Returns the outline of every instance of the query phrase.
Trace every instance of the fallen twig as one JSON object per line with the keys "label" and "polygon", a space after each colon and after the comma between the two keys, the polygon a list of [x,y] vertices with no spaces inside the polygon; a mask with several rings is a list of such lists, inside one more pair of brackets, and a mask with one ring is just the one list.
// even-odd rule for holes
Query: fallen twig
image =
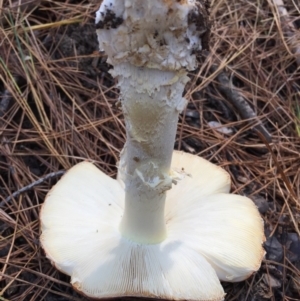
{"label": "fallen twig", "polygon": [[30,190],[34,187],[40,184],[49,179],[63,175],[65,172],[65,170],[61,170],[59,171],[50,173],[34,182],[18,190],[12,194],[0,203],[0,207],[2,207],[3,206],[14,198],[25,192]]}
{"label": "fallen twig", "polygon": [[[256,113],[253,110],[245,98],[238,92],[230,81],[228,77],[224,72],[220,72],[217,76],[217,79],[219,83],[219,88],[220,90],[234,106],[238,111],[241,117],[249,122],[255,120],[256,124],[254,125],[254,129],[260,132],[264,136],[268,143],[272,142],[272,136],[257,117]],[[211,68],[212,72],[216,72],[217,68],[214,64]]]}

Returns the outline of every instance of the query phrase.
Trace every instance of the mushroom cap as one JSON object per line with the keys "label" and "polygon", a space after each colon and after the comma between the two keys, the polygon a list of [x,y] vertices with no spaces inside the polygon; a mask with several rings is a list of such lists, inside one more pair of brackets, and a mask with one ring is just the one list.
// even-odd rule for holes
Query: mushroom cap
{"label": "mushroom cap", "polygon": [[256,206],[250,198],[229,193],[231,183],[229,174],[221,168],[200,157],[182,152],[173,152],[172,168],[178,170],[184,168],[190,175],[181,180],[177,185],[169,191],[166,204],[166,222],[172,224],[172,231],[179,229],[184,229],[185,243],[205,257],[215,270],[220,280],[230,282],[236,282],[244,280],[259,269],[265,252],[262,246],[265,240],[263,221]]}
{"label": "mushroom cap", "polygon": [[262,243],[264,239],[262,222],[258,212],[252,201],[245,197],[229,194],[230,182],[228,174],[220,168],[199,157],[174,151],[172,163],[174,170],[185,174],[184,178],[167,193],[166,208],[167,238],[159,244],[142,244],[131,241],[123,237],[118,229],[123,212],[125,193],[120,183],[106,175],[89,162],[82,162],[70,169],[48,194],[41,211],[41,243],[48,257],[57,269],[71,276],[71,282],[75,289],[90,297],[97,298],[108,298],[130,296],[168,299],[173,300],[223,300],[224,292],[218,278],[228,281],[239,281],[246,278],[259,268],[263,254]]}

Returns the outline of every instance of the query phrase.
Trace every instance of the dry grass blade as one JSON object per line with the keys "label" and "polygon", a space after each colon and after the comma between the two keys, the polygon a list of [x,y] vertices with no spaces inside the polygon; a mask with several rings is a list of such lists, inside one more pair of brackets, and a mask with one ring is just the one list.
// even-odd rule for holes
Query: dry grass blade
{"label": "dry grass blade", "polygon": [[300,35],[294,25],[287,10],[284,5],[283,1],[281,0],[273,0],[274,4],[276,8],[276,12],[275,19],[278,24],[283,32],[289,39],[288,44],[291,51],[295,56],[298,66],[300,66]]}
{"label": "dry grass blade", "polygon": [[[124,122],[118,103],[118,90],[110,74],[106,59],[98,50],[94,24],[94,14],[100,3],[85,0],[65,1],[40,1],[38,7],[35,1],[16,1],[0,0],[0,194],[1,198],[0,223],[0,290],[3,300],[16,301],[52,301],[85,300],[73,291],[67,277],[56,271],[45,257],[39,243],[39,210],[46,194],[57,179],[46,176],[66,169],[83,160],[91,160],[101,169],[112,177],[116,176],[116,164],[125,140]],[[267,256],[259,272],[246,282],[234,284],[224,284],[227,295],[226,300],[252,301],[273,300],[300,300],[300,242],[299,238],[300,208],[299,204],[300,190],[300,75],[294,48],[299,44],[300,12],[294,0],[285,0],[283,4],[289,17],[287,24],[274,4],[276,0],[212,0],[211,11],[213,22],[211,50],[197,71],[189,75],[191,79],[186,94],[190,104],[180,118],[176,147],[200,155],[225,168],[232,176],[232,191],[251,197],[263,215],[267,240],[266,244]],[[251,130],[251,125],[242,116],[241,112],[226,98],[216,77],[221,70],[253,109],[255,118],[272,137],[272,144],[264,136]],[[211,121],[219,126],[212,128]],[[217,66],[217,71],[212,71],[212,66]]]}

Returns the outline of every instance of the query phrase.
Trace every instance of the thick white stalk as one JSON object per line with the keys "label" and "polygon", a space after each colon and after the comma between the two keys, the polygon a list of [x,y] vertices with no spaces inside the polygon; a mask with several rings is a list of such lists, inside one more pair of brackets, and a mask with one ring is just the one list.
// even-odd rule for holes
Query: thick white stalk
{"label": "thick white stalk", "polygon": [[127,139],[121,158],[119,168],[119,177],[124,181],[126,194],[125,201],[125,209],[120,228],[121,233],[126,237],[141,243],[158,243],[166,238],[166,227],[164,217],[164,211],[166,191],[172,187],[172,178],[170,174],[170,166],[174,144],[179,113],[183,110],[186,102],[182,96],[185,85],[188,80],[185,70],[193,70],[197,65],[195,52],[200,51],[209,33],[206,2],[191,0],[180,1],[170,0],[104,0],[97,14],[96,25],[100,48],[104,50],[108,56],[108,62],[113,65],[112,75],[117,78],[119,84],[121,101],[126,123]]}
{"label": "thick white stalk", "polygon": [[178,116],[184,107],[186,102],[182,95],[184,87],[188,79],[185,72],[167,71],[137,67],[125,63],[115,66],[113,73],[118,79],[122,101],[122,105],[126,123],[127,139],[121,158],[119,169],[119,176],[124,180],[126,190],[125,209],[120,229],[125,236],[139,242],[158,243],[166,237],[166,228],[164,216],[164,210],[166,191],[172,187],[172,179],[170,175],[170,167],[174,145],[177,126]]}

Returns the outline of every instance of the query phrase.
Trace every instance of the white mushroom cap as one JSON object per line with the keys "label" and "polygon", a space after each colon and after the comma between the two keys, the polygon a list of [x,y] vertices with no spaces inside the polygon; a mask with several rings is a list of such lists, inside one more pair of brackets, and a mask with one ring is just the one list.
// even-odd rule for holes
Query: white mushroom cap
{"label": "white mushroom cap", "polygon": [[228,194],[230,183],[228,174],[218,167],[199,157],[179,152],[174,152],[172,165],[177,173],[184,169],[186,176],[168,192],[166,210],[167,238],[159,244],[139,244],[122,237],[119,228],[123,212],[125,192],[119,182],[107,176],[90,163],[84,161],[70,169],[48,194],[41,211],[41,243],[52,263],[61,271],[71,276],[71,282],[76,289],[88,296],[96,298],[107,298],[127,296],[160,298],[175,300],[223,300],[224,292],[218,278],[228,281],[238,281],[244,279],[258,269],[263,255],[262,243],[264,238],[262,221],[252,201],[244,197]]}
{"label": "white mushroom cap", "polygon": [[265,240],[263,222],[255,205],[250,199],[239,195],[229,194],[230,186],[230,178],[228,173],[221,168],[200,157],[181,152],[175,152],[172,161],[172,168],[178,170],[183,168],[190,174],[169,191],[166,204],[166,217],[167,223],[172,223],[172,231],[183,231],[181,240],[205,257],[215,270],[220,280],[224,281],[235,282],[241,281],[247,278],[254,272],[258,270],[265,252],[262,245]]}

